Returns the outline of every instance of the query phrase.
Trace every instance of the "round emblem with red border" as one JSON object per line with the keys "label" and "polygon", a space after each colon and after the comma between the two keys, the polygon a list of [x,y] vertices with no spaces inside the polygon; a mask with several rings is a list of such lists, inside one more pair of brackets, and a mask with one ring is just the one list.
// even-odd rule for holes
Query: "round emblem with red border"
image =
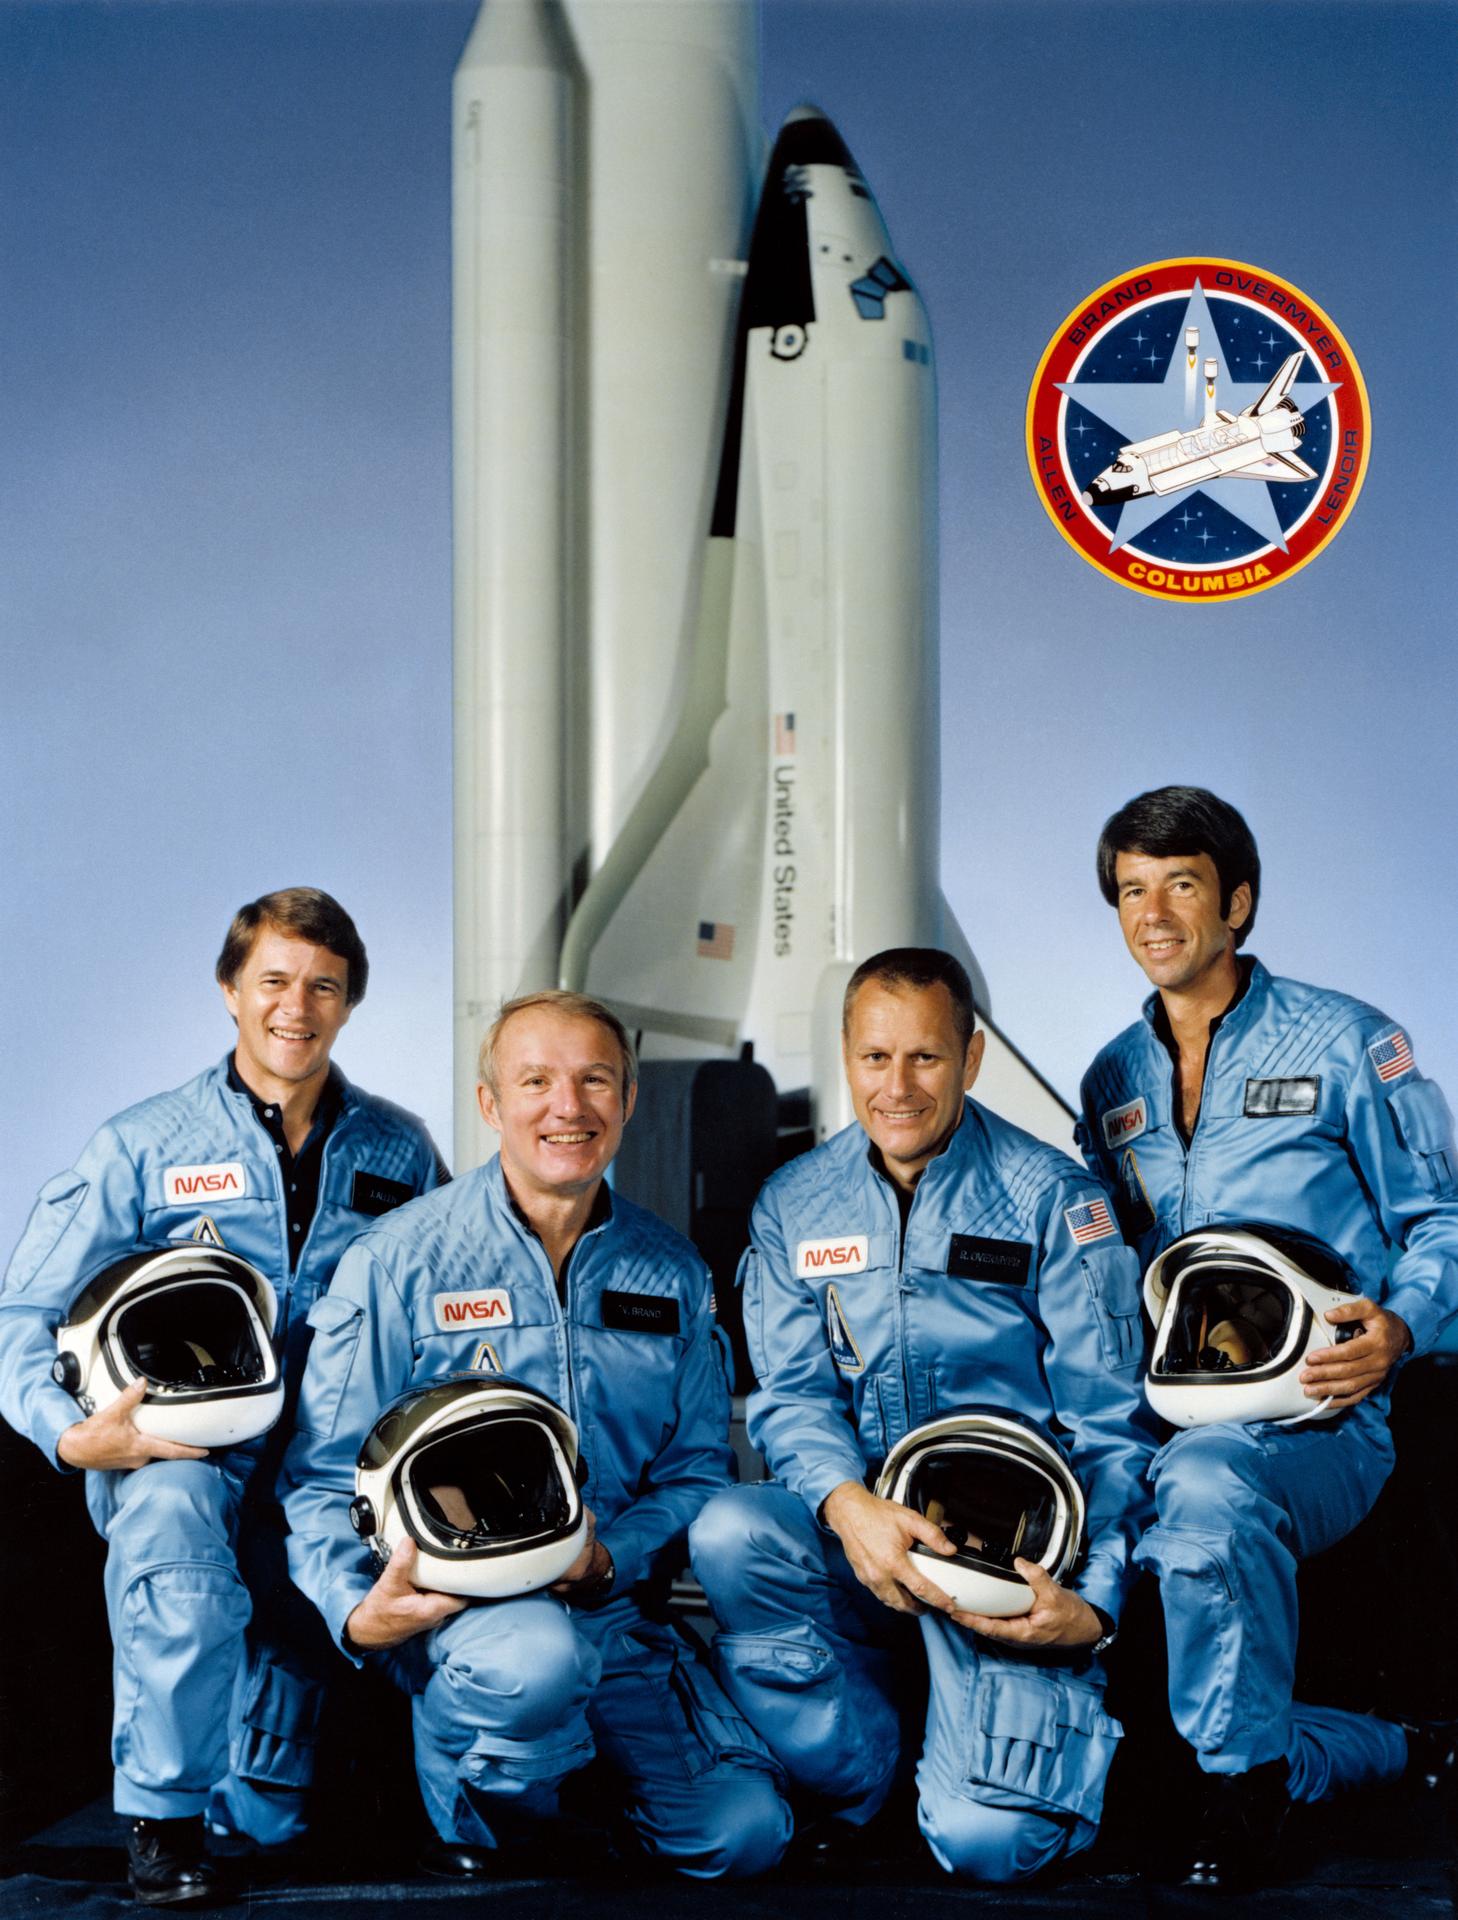
{"label": "round emblem with red border", "polygon": [[1363,484],[1371,441],[1367,390],[1350,347],[1330,316],[1288,279],[1247,264],[1215,257],[1185,257],[1151,263],[1105,283],[1069,314],[1048,344],[1033,380],[1027,407],[1027,451],[1038,495],[1057,529],[1093,567],[1127,587],[1163,600],[1208,604],[1256,593],[1291,576],[1316,557],[1346,522]]}

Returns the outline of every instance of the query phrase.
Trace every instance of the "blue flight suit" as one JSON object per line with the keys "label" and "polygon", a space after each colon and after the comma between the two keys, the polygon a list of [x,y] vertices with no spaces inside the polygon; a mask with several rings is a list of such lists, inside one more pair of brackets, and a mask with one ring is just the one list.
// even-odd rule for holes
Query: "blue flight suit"
{"label": "blue flight suit", "polygon": [[[1406,1034],[1381,1012],[1348,996],[1277,977],[1249,957],[1241,962],[1244,991],[1212,1028],[1199,1116],[1188,1148],[1175,1122],[1175,1080],[1157,993],[1144,1002],[1144,1015],[1098,1055],[1084,1079],[1079,1140],[1089,1164],[1114,1192],[1122,1226],[1146,1264],[1180,1234],[1214,1222],[1248,1219],[1294,1226],[1330,1244],[1359,1274],[1368,1296],[1407,1322],[1416,1355],[1429,1350],[1458,1305],[1458,1160],[1444,1096],[1414,1065]],[[1392,1466],[1387,1386],[1328,1422],[1215,1424],[1178,1432],[1161,1450],[1153,1470],[1158,1519],[1135,1556],[1161,1579],[1168,1635],[1172,1716],[1207,1773],[1238,1773],[1284,1756],[1292,1798],[1310,1800],[1400,1774],[1406,1755],[1402,1732],[1379,1719],[1291,1703],[1297,1636],[1296,1568],[1301,1560],[1343,1538],[1371,1508]]]}
{"label": "blue flight suit", "polygon": [[746,1333],[759,1384],[749,1401],[749,1431],[776,1479],[719,1496],[690,1529],[694,1564],[720,1628],[714,1647],[722,1681],[803,1790],[856,1824],[870,1818],[892,1788],[901,1740],[893,1667],[897,1648],[919,1628],[930,1673],[930,1704],[918,1774],[921,1829],[942,1866],[985,1880],[1015,1880],[1092,1842],[1119,1727],[1103,1708],[1103,1670],[1095,1657],[1010,1653],[929,1611],[915,1621],[884,1606],[857,1581],[837,1538],[817,1520],[824,1498],[842,1482],[870,1483],[891,1446],[924,1421],[976,1403],[1028,1416],[1065,1447],[1088,1500],[1089,1557],[1071,1584],[1081,1596],[1117,1619],[1148,1503],[1144,1477],[1154,1438],[1141,1398],[1138,1272],[1099,1191],[1073,1162],[970,1100],[947,1146],[922,1173],[902,1232],[897,1193],[875,1164],[866,1134],[854,1125],[773,1176],[758,1198],[742,1272]]}
{"label": "blue flight suit", "polygon": [[[308,1341],[307,1311],[323,1292],[344,1249],[383,1210],[435,1185],[445,1174],[424,1126],[400,1109],[352,1087],[331,1068],[338,1112],[324,1142],[315,1215],[291,1272],[287,1210],[277,1150],[244,1091],[231,1084],[226,1060],[183,1086],[141,1102],[104,1124],[71,1168],[44,1185],[0,1289],[0,1412],[56,1465],[60,1434],[83,1417],[77,1402],[51,1379],[56,1331],[82,1284],[129,1253],[205,1237],[254,1264],[279,1295],[274,1337],[288,1389],[296,1387]],[[247,1574],[271,1561],[265,1525],[243,1524],[243,1505],[268,1491],[249,1482],[272,1469],[279,1441],[268,1435],[201,1460],[155,1460],[134,1471],[88,1472],[85,1493],[93,1521],[108,1543],[104,1584],[114,1649],[113,1753],[116,1809],[127,1816],[170,1820],[200,1813],[224,1777],[225,1817],[267,1845],[301,1830],[302,1791],[310,1782],[323,1683],[303,1648],[272,1644],[272,1628],[244,1634],[272,1579],[289,1595],[283,1572]]]}
{"label": "blue flight suit", "polygon": [[389,1218],[352,1248],[311,1318],[316,1333],[283,1476],[292,1574],[352,1659],[345,1623],[376,1577],[348,1518],[358,1448],[384,1406],[402,1392],[460,1370],[503,1371],[552,1396],[575,1420],[589,1476],[583,1493],[616,1570],[611,1598],[598,1612],[568,1607],[547,1593],[471,1606],[388,1653],[372,1655],[412,1697],[417,1770],[429,1817],[442,1838],[487,1848],[520,1842],[556,1814],[560,1780],[600,1752],[626,1784],[627,1814],[648,1850],[693,1877],[758,1871],[777,1860],[791,1831],[773,1760],[674,1631],[644,1615],[641,1585],[663,1564],[701,1503],[730,1478],[724,1338],[715,1329],[710,1279],[693,1247],[652,1215],[603,1186],[588,1226],[565,1265],[561,1300],[546,1251],[509,1194],[498,1158]]}

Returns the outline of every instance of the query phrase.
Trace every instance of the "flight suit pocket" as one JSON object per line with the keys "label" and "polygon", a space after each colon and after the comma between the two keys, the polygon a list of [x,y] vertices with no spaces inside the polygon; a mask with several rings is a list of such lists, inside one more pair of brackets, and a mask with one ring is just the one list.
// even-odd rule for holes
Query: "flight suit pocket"
{"label": "flight suit pocket", "polygon": [[1394,1087],[1387,1097],[1399,1138],[1415,1162],[1427,1192],[1437,1198],[1449,1198],[1458,1192],[1458,1178],[1451,1116],[1440,1088],[1430,1081],[1415,1081]]}
{"label": "flight suit pocket", "polygon": [[1038,1806],[1096,1823],[1100,1817],[1105,1779],[1123,1730],[1104,1709],[1099,1689],[1044,1669],[1015,1670],[983,1660],[973,1683],[969,1705],[964,1779],[993,1804]]}
{"label": "flight suit pocket", "polygon": [[327,1439],[335,1432],[340,1405],[352,1374],[363,1324],[363,1309],[354,1301],[325,1293],[315,1301],[308,1314],[308,1322],[314,1331],[313,1363],[310,1374],[310,1393],[300,1408],[299,1425]]}
{"label": "flight suit pocket", "polygon": [[73,1220],[88,1190],[89,1182],[71,1170],[49,1179],[41,1189],[18,1249],[4,1278],[4,1289],[17,1294],[25,1289],[50,1257]]}
{"label": "flight suit pocket", "polygon": [[314,1753],[325,1694],[323,1682],[261,1659],[247,1675],[241,1713],[231,1758],[234,1770],[245,1778],[285,1787],[306,1787],[312,1782]]}
{"label": "flight suit pocket", "polygon": [[605,1678],[618,1689],[639,1693],[640,1699],[630,1715],[641,1726],[659,1726],[688,1779],[698,1778],[724,1765],[747,1766],[777,1774],[779,1770],[759,1736],[728,1699],[707,1666],[686,1648],[671,1629],[647,1621],[620,1636],[626,1664],[616,1675],[605,1671]]}
{"label": "flight suit pocket", "polygon": [[1089,1294],[1099,1337],[1101,1355],[1107,1367],[1114,1371],[1130,1369],[1141,1364],[1144,1356],[1144,1338],[1136,1257],[1129,1248],[1119,1245],[1080,1257],[1085,1284]]}

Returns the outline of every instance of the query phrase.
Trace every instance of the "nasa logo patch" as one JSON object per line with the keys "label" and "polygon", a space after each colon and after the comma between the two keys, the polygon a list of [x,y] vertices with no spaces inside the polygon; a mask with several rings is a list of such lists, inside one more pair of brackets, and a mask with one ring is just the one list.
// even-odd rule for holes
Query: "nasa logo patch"
{"label": "nasa logo patch", "polygon": [[797,1242],[795,1269],[797,1277],[813,1277],[822,1271],[858,1272],[866,1269],[868,1262],[868,1239],[864,1234]]}
{"label": "nasa logo patch", "polygon": [[510,1295],[505,1289],[484,1289],[477,1291],[456,1291],[437,1294],[433,1301],[433,1315],[436,1328],[447,1332],[470,1328],[485,1323],[512,1324],[513,1316]]}
{"label": "nasa logo patch", "polygon": [[164,1197],[167,1205],[177,1205],[202,1199],[212,1202],[244,1198],[247,1193],[247,1178],[244,1164],[236,1162],[175,1166],[165,1169],[163,1177]]}
{"label": "nasa logo patch", "polygon": [[1134,1100],[1104,1113],[1101,1121],[1106,1147],[1111,1149],[1142,1134],[1146,1129],[1148,1122],[1144,1098],[1140,1096]]}
{"label": "nasa logo patch", "polygon": [[1366,474],[1371,420],[1365,384],[1347,343],[1331,318],[1288,280],[1243,263],[1216,257],[1184,257],[1147,264],[1098,288],[1065,319],[1045,350],[1030,390],[1026,422],[1027,451],[1038,496],[1061,534],[1091,565],[1124,586],[1159,599],[1206,604],[1259,592],[1299,571],[1334,537],[1349,515]]}

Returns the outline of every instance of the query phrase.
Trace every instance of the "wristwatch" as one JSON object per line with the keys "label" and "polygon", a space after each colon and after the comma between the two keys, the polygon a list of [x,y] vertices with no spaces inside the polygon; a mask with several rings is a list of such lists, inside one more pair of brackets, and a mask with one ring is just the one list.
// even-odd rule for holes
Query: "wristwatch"
{"label": "wristwatch", "polygon": [[617,1574],[616,1565],[608,1554],[608,1566],[605,1572],[578,1583],[571,1596],[572,1603],[587,1610],[595,1610],[605,1604],[614,1591]]}
{"label": "wristwatch", "polygon": [[1114,1644],[1118,1636],[1117,1626],[1111,1615],[1100,1607],[1092,1603],[1087,1603],[1096,1616],[1101,1629],[1101,1637],[1086,1650],[1095,1655],[1101,1655]]}

